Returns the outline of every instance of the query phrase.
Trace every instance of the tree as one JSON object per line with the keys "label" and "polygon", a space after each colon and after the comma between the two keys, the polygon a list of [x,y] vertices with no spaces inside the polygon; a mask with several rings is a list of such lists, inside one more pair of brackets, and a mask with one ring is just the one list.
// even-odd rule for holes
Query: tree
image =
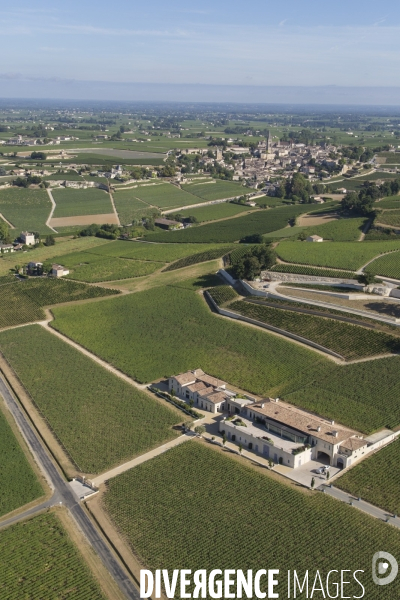
{"label": "tree", "polygon": [[32,151],[30,158],[33,159],[42,160],[46,160],[47,156],[44,152],[40,152],[34,151],[33,153]]}
{"label": "tree", "polygon": [[329,470],[327,470],[326,473],[326,480],[329,480],[330,474]]}
{"label": "tree", "polygon": [[4,221],[0,220],[0,240],[3,242],[7,243],[9,239],[9,229],[8,225]]}
{"label": "tree", "polygon": [[240,442],[239,447],[239,453],[242,454],[243,448],[242,444]]}
{"label": "tree", "polygon": [[224,447],[225,447],[227,440],[225,433],[223,434],[223,438],[222,442]]}
{"label": "tree", "polygon": [[315,479],[316,478],[312,477],[311,482],[311,489],[314,489],[315,485]]}
{"label": "tree", "polygon": [[198,425],[200,426],[196,426],[194,430],[199,436],[202,436],[205,432],[206,430],[204,426]]}
{"label": "tree", "polygon": [[55,239],[53,235],[48,235],[47,237],[46,235],[45,244],[47,246],[54,246],[56,242],[55,243]]}
{"label": "tree", "polygon": [[366,285],[371,285],[369,284],[375,283],[376,279],[375,280],[375,275],[370,272],[367,271],[360,275],[358,279],[359,283]]}

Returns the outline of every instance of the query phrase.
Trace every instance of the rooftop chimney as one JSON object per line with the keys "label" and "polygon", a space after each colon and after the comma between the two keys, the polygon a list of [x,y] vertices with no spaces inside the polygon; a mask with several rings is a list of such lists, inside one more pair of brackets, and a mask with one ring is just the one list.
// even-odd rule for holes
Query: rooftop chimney
{"label": "rooftop chimney", "polygon": [[264,408],[264,403],[261,403],[261,408]]}
{"label": "rooftop chimney", "polygon": [[317,432],[320,432],[321,431],[321,427],[319,425],[317,428]]}
{"label": "rooftop chimney", "polygon": [[334,425],[335,423],[335,421],[333,420],[331,420],[331,425]]}

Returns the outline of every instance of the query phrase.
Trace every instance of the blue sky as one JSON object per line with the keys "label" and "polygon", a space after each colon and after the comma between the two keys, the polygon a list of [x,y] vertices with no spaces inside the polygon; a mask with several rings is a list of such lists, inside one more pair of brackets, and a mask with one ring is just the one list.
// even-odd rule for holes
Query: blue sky
{"label": "blue sky", "polygon": [[[67,2],[39,0],[34,3],[21,0],[14,9],[10,3],[0,14],[1,36],[0,96],[19,96],[78,97],[113,99],[129,99],[132,93],[156,94],[156,99],[174,99],[174,83],[177,101],[187,94],[195,99],[200,85],[208,100],[222,100],[221,91],[237,94],[238,101],[258,93],[254,101],[265,101],[265,90],[281,86],[308,88],[312,86],[338,86],[343,89],[359,87],[360,104],[369,98],[366,88],[400,87],[400,5],[398,1],[338,0],[329,3],[313,0],[253,0],[249,2],[233,0],[207,0],[194,2],[178,0],[116,1],[71,0]],[[158,84],[144,87],[138,84]]]}

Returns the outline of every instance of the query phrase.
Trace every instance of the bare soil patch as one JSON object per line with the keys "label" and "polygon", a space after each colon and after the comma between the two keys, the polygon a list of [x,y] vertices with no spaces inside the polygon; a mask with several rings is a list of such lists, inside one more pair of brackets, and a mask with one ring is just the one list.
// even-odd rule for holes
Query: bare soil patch
{"label": "bare soil patch", "polygon": [[50,227],[66,227],[70,226],[79,225],[104,224],[114,224],[119,225],[118,219],[115,213],[109,213],[107,214],[88,215],[80,216],[68,217],[56,218],[52,218],[49,222]]}
{"label": "bare soil patch", "polygon": [[299,226],[315,226],[324,224],[339,219],[337,213],[328,213],[320,215],[315,215],[311,214],[299,216],[296,223]]}

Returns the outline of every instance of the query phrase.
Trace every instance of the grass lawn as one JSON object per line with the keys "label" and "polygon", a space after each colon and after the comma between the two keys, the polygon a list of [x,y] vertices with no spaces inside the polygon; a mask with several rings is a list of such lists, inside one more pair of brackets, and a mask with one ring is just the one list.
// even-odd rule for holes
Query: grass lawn
{"label": "grass lawn", "polygon": [[[36,405],[70,458],[80,471],[87,473],[97,473],[129,459],[177,436],[171,426],[185,419],[163,405],[156,400],[120,379],[37,324],[0,333],[2,351],[33,399]],[[58,377],[53,376],[56,368]]]}
{"label": "grass lawn", "polygon": [[[115,524],[141,562],[150,570],[191,568],[192,572],[198,569],[241,569],[245,572],[249,569],[272,568],[280,570],[279,585],[275,590],[281,598],[288,597],[287,582],[287,571],[295,569],[302,581],[306,571],[310,570],[310,592],[316,569],[320,571],[325,588],[326,576],[329,570],[360,569],[366,572],[357,573],[369,599],[381,600],[395,599],[400,594],[400,579],[391,584],[389,595],[385,587],[374,585],[370,574],[371,558],[377,548],[383,548],[397,557],[400,553],[400,538],[396,529],[321,493],[301,491],[197,441],[190,441],[109,481],[102,503]],[[362,591],[349,572],[344,592],[349,597],[359,597]],[[194,543],[187,543],[194,533],[196,539]],[[313,597],[324,597],[318,591]],[[330,587],[330,592],[334,597],[334,588]],[[331,573],[332,583],[337,580]],[[305,593],[296,597],[306,598]]]}
{"label": "grass lawn", "polygon": [[54,513],[40,515],[22,523],[18,523],[0,532],[0,556],[3,567],[0,571],[0,596],[5,599],[60,599],[77,600],[85,598],[92,600],[105,600],[105,597],[79,552],[73,544],[61,523]]}
{"label": "grass lawn", "polygon": [[44,491],[37,478],[11,428],[1,409],[0,411],[0,453],[1,457],[0,468],[0,478],[2,489],[0,496],[0,517],[44,495]]}
{"label": "grass lawn", "polygon": [[276,249],[278,256],[283,260],[287,262],[350,270],[356,270],[378,255],[395,250],[400,249],[400,240],[396,241],[362,242],[330,242],[316,243],[302,242],[294,243],[289,241],[280,243]]}
{"label": "grass lawn", "polygon": [[182,213],[183,216],[193,216],[197,218],[198,222],[205,222],[235,216],[239,214],[252,211],[251,207],[227,202],[189,209]]}
{"label": "grass lawn", "polygon": [[305,378],[307,382],[312,379],[314,370],[327,365],[327,359],[311,351],[269,334],[219,317],[211,313],[203,299],[193,291],[176,287],[166,286],[147,291],[88,305],[55,308],[53,326],[139,381],[146,382],[195,368],[200,368],[235,385],[256,393],[277,393],[288,381],[292,381],[292,389],[296,389]]}
{"label": "grass lawn", "polygon": [[11,235],[19,236],[22,231],[37,231],[41,233],[50,233],[52,232],[45,224],[49,216],[52,206],[46,190],[14,187],[10,187],[3,190],[0,188],[0,213],[15,227],[16,231],[11,230]]}
{"label": "grass lawn", "polygon": [[212,201],[214,200],[242,196],[245,192],[245,188],[241,185],[237,183],[233,183],[229,181],[218,180],[210,180],[206,182],[186,184],[182,185],[182,189],[206,201]]}
{"label": "grass lawn", "polygon": [[63,189],[56,189],[51,192],[56,203],[56,208],[53,215],[54,218],[58,218],[85,215],[108,214],[113,212],[113,208],[111,203],[109,194],[105,191],[95,188],[80,189],[67,188]]}
{"label": "grass lawn", "polygon": [[400,456],[400,440],[398,439],[367,458],[350,470],[344,473],[339,479],[335,480],[335,486],[384,509],[394,514],[400,514],[400,472],[398,468]]}

